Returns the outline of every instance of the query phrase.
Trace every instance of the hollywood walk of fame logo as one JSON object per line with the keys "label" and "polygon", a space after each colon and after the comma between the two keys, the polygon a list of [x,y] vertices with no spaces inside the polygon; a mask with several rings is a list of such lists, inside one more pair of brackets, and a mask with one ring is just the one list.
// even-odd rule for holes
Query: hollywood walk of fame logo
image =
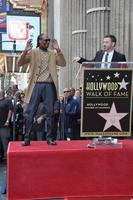
{"label": "hollywood walk of fame logo", "polygon": [[131,132],[131,118],[132,104],[131,106],[132,100],[132,69],[112,69],[108,70],[92,69],[84,70],[83,85],[83,97],[81,121],[82,126],[81,129],[81,136],[97,136],[101,135],[108,136],[130,136]]}
{"label": "hollywood walk of fame logo", "polygon": [[115,103],[113,102],[111,109],[109,113],[98,113],[98,115],[99,115],[106,120],[106,121],[103,131],[104,131],[111,127],[112,126],[116,127],[118,130],[122,131],[121,124],[120,125],[120,120],[125,117],[128,113],[118,113],[115,106]]}

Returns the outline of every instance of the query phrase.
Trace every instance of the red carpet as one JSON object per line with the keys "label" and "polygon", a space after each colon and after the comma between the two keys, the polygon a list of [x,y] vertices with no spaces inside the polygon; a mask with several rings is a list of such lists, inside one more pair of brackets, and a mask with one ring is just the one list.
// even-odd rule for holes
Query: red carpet
{"label": "red carpet", "polygon": [[91,197],[93,196],[89,197],[73,197],[65,199],[67,200],[133,200],[133,198],[130,196],[122,197],[124,196],[101,196],[93,197],[95,196]]}
{"label": "red carpet", "polygon": [[92,196],[90,197],[74,197],[60,198],[43,198],[39,199],[41,198],[37,199],[33,199],[36,200],[133,200],[133,198],[130,196],[122,197],[124,196],[97,196],[97,197]]}
{"label": "red carpet", "polygon": [[46,144],[46,142],[32,142],[30,147],[22,147],[20,142],[11,142],[8,149],[8,166],[7,173],[8,177],[7,184],[7,194],[8,200],[25,200],[49,198],[63,197],[73,200],[79,199],[106,200],[106,196],[118,196],[114,197],[109,197],[108,200],[120,200],[117,197],[121,196],[121,200],[131,200],[130,196],[133,195],[133,140],[123,140],[123,149],[115,148],[110,148],[88,149],[86,146],[89,141],[59,141],[57,146],[51,146]]}
{"label": "red carpet", "polygon": [[133,197],[129,196],[97,196],[93,197],[95,196],[92,196],[88,197],[72,197],[62,198],[64,199],[60,198],[56,198],[52,199],[54,198],[50,199],[52,198],[48,199],[50,198],[36,199],[37,200],[133,200]]}

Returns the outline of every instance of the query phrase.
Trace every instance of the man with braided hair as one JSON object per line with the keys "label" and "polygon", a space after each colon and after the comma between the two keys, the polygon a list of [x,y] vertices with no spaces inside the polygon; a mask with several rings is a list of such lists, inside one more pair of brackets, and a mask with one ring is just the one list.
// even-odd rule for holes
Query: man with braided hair
{"label": "man with braided hair", "polygon": [[[30,145],[30,138],[33,119],[37,111],[40,100],[41,99],[44,104],[45,114],[46,114],[47,130],[46,138],[48,144],[55,145],[56,143],[53,138],[54,138],[52,131],[53,120],[54,102],[56,101],[58,92],[58,82],[56,65],[62,66],[62,67],[66,65],[66,63],[63,55],[60,48],[59,47],[57,40],[54,39],[50,40],[47,35],[43,34],[40,34],[37,39],[37,48],[33,49],[32,48],[32,42],[28,41],[25,49],[21,55],[18,61],[18,66],[22,66],[25,64],[29,64],[30,68],[29,69],[29,78],[28,83],[29,83],[25,98],[25,100],[28,104],[27,113],[26,131],[22,145],[25,146]],[[50,41],[52,46],[56,52],[48,49]]]}

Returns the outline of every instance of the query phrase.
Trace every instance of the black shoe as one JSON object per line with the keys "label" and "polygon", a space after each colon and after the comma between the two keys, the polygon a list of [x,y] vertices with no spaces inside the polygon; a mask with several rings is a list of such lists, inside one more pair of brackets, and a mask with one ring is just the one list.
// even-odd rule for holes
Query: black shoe
{"label": "black shoe", "polygon": [[26,146],[30,145],[30,139],[29,138],[25,138],[23,142],[22,141],[22,146]]}
{"label": "black shoe", "polygon": [[47,144],[52,145],[56,145],[56,142],[54,140],[50,139],[48,141],[47,139]]}

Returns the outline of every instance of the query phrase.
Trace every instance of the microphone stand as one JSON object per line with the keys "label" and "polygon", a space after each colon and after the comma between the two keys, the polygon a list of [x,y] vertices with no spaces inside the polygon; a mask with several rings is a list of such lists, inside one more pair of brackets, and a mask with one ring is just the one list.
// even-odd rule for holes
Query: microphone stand
{"label": "microphone stand", "polygon": [[13,141],[15,141],[16,137],[16,110],[17,100],[15,96],[14,99],[14,106],[13,119]]}
{"label": "microphone stand", "polygon": [[2,41],[0,42],[1,44],[4,43],[13,43],[13,53],[16,53],[16,40],[12,40],[14,41],[10,40],[12,41],[5,40],[7,41]]}
{"label": "microphone stand", "polygon": [[60,136],[61,140],[64,140],[65,138],[65,129],[64,125],[65,115],[65,104],[63,100],[61,100],[60,103]]}

